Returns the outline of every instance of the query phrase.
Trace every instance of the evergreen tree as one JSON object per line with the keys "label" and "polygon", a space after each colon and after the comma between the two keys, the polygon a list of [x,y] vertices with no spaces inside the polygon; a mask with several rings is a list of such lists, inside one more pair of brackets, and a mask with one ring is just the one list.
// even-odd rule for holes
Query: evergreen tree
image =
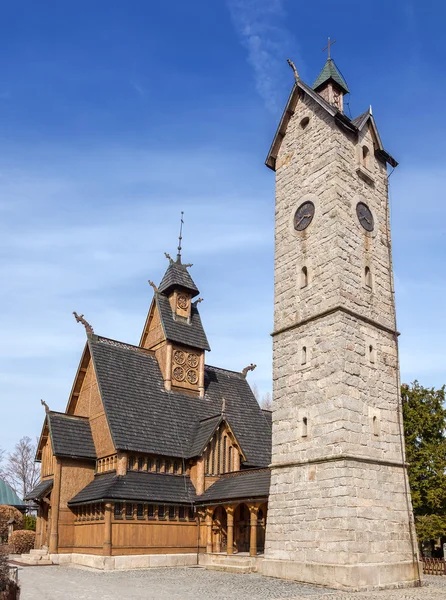
{"label": "evergreen tree", "polygon": [[445,386],[438,390],[424,388],[416,381],[410,386],[402,385],[402,403],[407,460],[409,464],[408,472],[417,531],[420,541],[437,538],[446,535],[446,427]]}

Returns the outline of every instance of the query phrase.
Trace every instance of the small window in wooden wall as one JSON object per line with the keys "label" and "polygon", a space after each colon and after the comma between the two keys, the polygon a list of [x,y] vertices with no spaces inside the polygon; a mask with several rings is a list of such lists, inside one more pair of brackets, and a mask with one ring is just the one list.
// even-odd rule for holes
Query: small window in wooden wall
{"label": "small window in wooden wall", "polygon": [[134,505],[131,503],[126,503],[125,506],[125,518],[128,519],[133,519],[133,517]]}
{"label": "small window in wooden wall", "polygon": [[142,504],[137,504],[137,512],[136,510],[137,518],[140,519],[144,519],[144,505]]}
{"label": "small window in wooden wall", "polygon": [[161,472],[162,463],[161,459],[156,459],[156,471],[157,473]]}
{"label": "small window in wooden wall", "polygon": [[114,518],[117,519],[122,519],[122,504],[120,503],[115,503],[114,506]]}
{"label": "small window in wooden wall", "polygon": [[168,514],[169,520],[176,520],[176,507],[174,506],[169,506],[169,509]]}
{"label": "small window in wooden wall", "polygon": [[158,519],[163,520],[165,519],[165,506],[163,505],[158,505]]}
{"label": "small window in wooden wall", "polygon": [[179,516],[179,520],[185,520],[186,517],[185,506],[179,506],[178,514]]}
{"label": "small window in wooden wall", "polygon": [[149,504],[148,507],[148,518],[150,519],[154,519],[155,517],[155,505],[151,504]]}

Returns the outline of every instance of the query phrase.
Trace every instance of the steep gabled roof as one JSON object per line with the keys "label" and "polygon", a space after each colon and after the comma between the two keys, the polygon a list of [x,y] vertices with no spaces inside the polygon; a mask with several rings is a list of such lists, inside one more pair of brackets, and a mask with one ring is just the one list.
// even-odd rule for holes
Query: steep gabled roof
{"label": "steep gabled roof", "polygon": [[200,398],[176,391],[166,391],[157,360],[153,354],[142,349],[92,335],[88,341],[93,361],[103,404],[113,441],[116,449],[186,458],[190,456],[191,441],[195,438],[198,423],[221,412],[222,398],[226,400],[225,413],[232,430],[246,457],[246,464],[250,466],[265,466],[269,464],[271,451],[271,429],[243,374],[205,366],[205,398]]}
{"label": "steep gabled roof", "polygon": [[30,492],[25,496],[24,500],[39,500],[45,497],[49,492],[52,488],[54,479],[50,478],[52,479],[47,479],[43,480]]}
{"label": "steep gabled roof", "polygon": [[85,503],[115,500],[138,502],[159,502],[177,504],[190,504],[196,499],[195,490],[189,477],[145,472],[130,471],[124,476],[117,476],[114,472],[95,476],[94,480],[90,483],[67,503],[71,506]]}
{"label": "steep gabled roof", "polygon": [[61,457],[76,458],[96,460],[96,452],[93,440],[89,419],[87,418],[50,411],[47,416],[52,443],[53,455]]}
{"label": "steep gabled roof", "polygon": [[[203,419],[197,423],[195,433],[191,440],[191,445],[189,451],[189,457],[192,458],[200,456],[213,436],[220,424],[223,422],[235,437],[234,431],[233,432],[226,414],[218,415]],[[243,455],[243,448],[239,447]],[[244,460],[245,456],[241,459]]]}
{"label": "steep gabled roof", "polygon": [[209,502],[243,499],[267,498],[269,494],[270,480],[271,475],[269,469],[263,470],[247,470],[224,475],[212,485],[201,495],[197,499],[197,504],[205,504]]}
{"label": "steep gabled roof", "polygon": [[345,80],[341,74],[333,59],[329,57],[314,84],[312,88],[316,91],[325,83],[331,80],[338,84],[345,93],[349,93],[349,89]]}
{"label": "steep gabled roof", "polygon": [[155,293],[155,300],[158,309],[166,340],[175,342],[196,348],[209,351],[210,347],[203,327],[197,306],[193,303],[191,307],[191,316],[189,320],[174,314],[168,298],[160,293]]}
{"label": "steep gabled roof", "polygon": [[186,266],[181,263],[181,259],[177,259],[177,261],[170,260],[170,263],[160,284],[158,289],[159,293],[166,294],[176,288],[184,289],[190,292],[193,297],[199,294],[199,291],[191,277]]}
{"label": "steep gabled roof", "polygon": [[[362,115],[356,119],[352,120],[327,102],[313,89],[299,79],[294,85],[292,89],[274,137],[265,162],[266,166],[274,170],[277,156],[283,139],[285,136],[289,121],[294,113],[300,95],[306,94],[320,106],[332,117],[338,126],[352,133],[358,134],[359,130],[356,123],[357,119],[361,119]],[[398,163],[390,154],[385,151],[378,133],[376,125],[372,115],[370,114],[375,129],[378,146],[376,152],[380,155],[382,159],[389,163],[392,167],[396,167]]]}

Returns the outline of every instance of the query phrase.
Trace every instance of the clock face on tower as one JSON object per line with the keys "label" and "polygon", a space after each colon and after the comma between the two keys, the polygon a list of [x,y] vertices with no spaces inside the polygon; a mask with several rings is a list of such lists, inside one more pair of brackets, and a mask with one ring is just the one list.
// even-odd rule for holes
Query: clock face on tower
{"label": "clock face on tower", "polygon": [[365,230],[369,232],[372,232],[374,228],[374,219],[372,214],[370,210],[366,204],[362,202],[359,202],[356,207],[356,212],[360,223]]}
{"label": "clock face on tower", "polygon": [[296,211],[294,218],[294,229],[297,231],[303,231],[309,226],[313,219],[315,211],[315,207],[312,202],[308,201],[303,203]]}

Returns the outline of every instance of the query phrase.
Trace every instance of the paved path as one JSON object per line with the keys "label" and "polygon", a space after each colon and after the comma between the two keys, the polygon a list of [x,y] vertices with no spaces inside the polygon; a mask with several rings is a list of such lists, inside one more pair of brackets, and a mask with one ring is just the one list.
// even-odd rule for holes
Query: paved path
{"label": "paved path", "polygon": [[20,569],[19,577],[22,588],[21,600],[262,600],[266,599],[311,600],[387,600],[446,600],[446,577],[427,577],[428,586],[422,588],[384,591],[378,592],[344,593],[276,579],[268,578],[255,574],[244,575],[210,571],[200,568],[174,568],[154,569],[122,572],[104,572],[68,567],[48,566],[50,567],[25,567]]}

